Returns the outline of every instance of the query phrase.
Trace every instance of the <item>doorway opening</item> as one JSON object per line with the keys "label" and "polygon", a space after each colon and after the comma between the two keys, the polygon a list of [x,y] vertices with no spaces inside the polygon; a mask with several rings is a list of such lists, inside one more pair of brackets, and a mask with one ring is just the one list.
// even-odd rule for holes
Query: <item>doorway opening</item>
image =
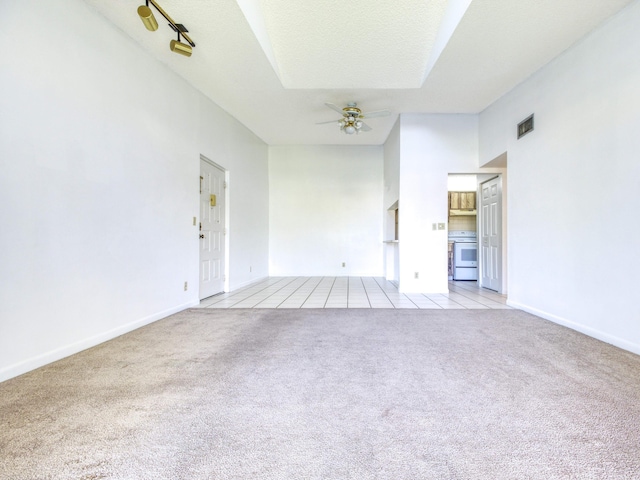
{"label": "doorway opening", "polygon": [[[472,174],[448,174],[448,280],[468,280],[477,281],[478,286],[500,293],[506,293],[505,271],[506,261],[505,255],[506,251],[505,244],[506,231],[504,222],[503,173],[474,173]],[[466,262],[462,258],[463,251],[466,255]],[[456,251],[460,258],[456,262]]]}
{"label": "doorway opening", "polygon": [[447,184],[448,202],[448,280],[455,280],[478,281],[477,237],[477,195],[478,185],[477,174],[449,174]]}

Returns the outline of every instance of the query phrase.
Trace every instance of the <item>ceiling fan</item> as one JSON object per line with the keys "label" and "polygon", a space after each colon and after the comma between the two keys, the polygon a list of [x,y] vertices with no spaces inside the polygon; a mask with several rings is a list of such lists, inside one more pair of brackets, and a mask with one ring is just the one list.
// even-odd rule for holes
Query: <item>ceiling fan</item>
{"label": "ceiling fan", "polygon": [[[391,112],[388,110],[382,110],[364,113],[358,108],[356,102],[348,103],[346,107],[342,108],[330,103],[325,103],[326,106],[342,115],[342,118],[337,121],[341,131],[348,135],[361,133],[359,131],[369,131],[373,129],[361,120],[361,119],[388,116]],[[323,124],[336,123],[336,120],[325,122],[319,122],[316,124]]]}

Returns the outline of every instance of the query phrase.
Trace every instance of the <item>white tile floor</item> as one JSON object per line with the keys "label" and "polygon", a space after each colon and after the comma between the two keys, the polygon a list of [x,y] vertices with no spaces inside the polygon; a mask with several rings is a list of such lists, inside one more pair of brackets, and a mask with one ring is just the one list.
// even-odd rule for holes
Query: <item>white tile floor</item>
{"label": "white tile floor", "polygon": [[478,287],[477,282],[465,281],[457,281],[449,282],[449,294],[405,294],[399,293],[396,285],[380,277],[271,277],[244,288],[207,298],[200,302],[199,308],[383,308],[440,309],[510,309],[506,304],[507,296]]}

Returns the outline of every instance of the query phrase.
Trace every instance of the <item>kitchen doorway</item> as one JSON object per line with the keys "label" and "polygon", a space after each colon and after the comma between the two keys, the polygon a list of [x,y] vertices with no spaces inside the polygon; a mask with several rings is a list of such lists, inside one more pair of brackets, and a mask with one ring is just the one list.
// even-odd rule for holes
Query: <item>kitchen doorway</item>
{"label": "kitchen doorway", "polygon": [[449,174],[447,183],[448,197],[448,280],[478,281],[477,254],[477,212],[476,203],[478,187],[477,174]]}

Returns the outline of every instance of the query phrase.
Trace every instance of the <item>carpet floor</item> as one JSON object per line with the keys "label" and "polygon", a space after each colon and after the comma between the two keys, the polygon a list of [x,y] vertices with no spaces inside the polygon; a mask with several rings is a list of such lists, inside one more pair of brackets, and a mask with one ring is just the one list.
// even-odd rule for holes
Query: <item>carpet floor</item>
{"label": "carpet floor", "polygon": [[192,310],[187,310],[76,355],[0,384],[0,479],[58,479],[464,479],[640,479],[640,357],[520,311],[310,310]]}

